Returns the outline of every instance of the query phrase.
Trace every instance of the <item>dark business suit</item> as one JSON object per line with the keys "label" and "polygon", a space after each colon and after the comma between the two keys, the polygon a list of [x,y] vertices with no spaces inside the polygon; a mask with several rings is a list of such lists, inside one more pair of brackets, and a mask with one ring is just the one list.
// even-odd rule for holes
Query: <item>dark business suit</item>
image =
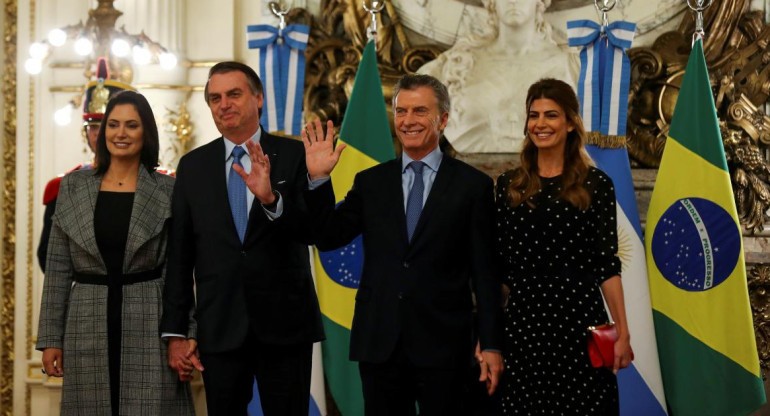
{"label": "dark business suit", "polygon": [[410,242],[407,235],[402,186],[402,160],[395,159],[359,173],[343,203],[335,211],[333,190],[330,182],[305,194],[308,205],[317,216],[319,225],[316,229],[319,249],[326,250],[344,245],[361,233],[365,250],[365,259],[351,331],[350,359],[364,363],[409,362],[423,368],[462,370],[469,367],[475,341],[472,337],[472,284],[478,304],[478,327],[482,348],[501,349],[500,306],[500,281],[496,273],[493,246],[494,231],[493,184],[489,177],[460,161],[444,156]]}
{"label": "dark business suit", "polygon": [[[258,361],[263,364],[272,357],[259,355],[271,353],[271,348],[282,353],[296,349],[308,366],[296,384],[309,385],[311,344],[324,338],[319,309],[310,270],[307,240],[302,240],[303,214],[302,190],[307,181],[303,147],[300,142],[269,135],[263,131],[259,142],[271,162],[271,185],[283,197],[284,213],[274,221],[268,219],[259,201],[255,199],[250,212],[244,242],[239,240],[228,199],[225,164],[226,160],[224,139],[220,138],[192,151],[180,160],[172,206],[172,220],[162,333],[185,333],[188,312],[193,305],[193,271],[195,275],[197,300],[195,314],[198,325],[198,345],[205,369],[203,373],[209,402],[213,389],[218,386],[227,386],[228,370],[218,364],[220,358],[231,359],[235,371],[239,371],[238,364],[243,367]],[[226,397],[213,410],[213,414],[228,414],[232,400]],[[270,405],[263,396],[263,407],[268,414]],[[299,403],[309,400],[307,396],[293,399]],[[268,381],[260,380],[260,393],[265,385]],[[243,394],[250,394],[251,385]],[[226,389],[221,394],[230,394]]]}

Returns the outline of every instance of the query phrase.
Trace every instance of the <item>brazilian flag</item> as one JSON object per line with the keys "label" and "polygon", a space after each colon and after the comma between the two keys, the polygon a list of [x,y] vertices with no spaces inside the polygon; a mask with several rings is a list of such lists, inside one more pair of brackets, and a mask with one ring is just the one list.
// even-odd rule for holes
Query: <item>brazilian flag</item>
{"label": "brazilian flag", "polygon": [[[359,236],[347,246],[330,252],[317,252],[315,259],[317,289],[327,340],[322,344],[324,369],[330,391],[343,416],[355,416],[364,414],[362,390],[357,363],[349,361],[349,343],[356,293],[360,280],[364,256],[362,240]],[[345,114],[339,139],[348,145],[331,175],[333,187],[339,204],[352,186],[355,175],[360,171],[394,158],[395,153],[380,80],[374,41],[370,41],[365,47]]]}
{"label": "brazilian flag", "polygon": [[703,51],[702,40],[698,38],[689,57],[647,216],[646,249],[652,306],[665,393],[672,415],[745,415],[765,403],[765,399],[749,303],[741,233]]}

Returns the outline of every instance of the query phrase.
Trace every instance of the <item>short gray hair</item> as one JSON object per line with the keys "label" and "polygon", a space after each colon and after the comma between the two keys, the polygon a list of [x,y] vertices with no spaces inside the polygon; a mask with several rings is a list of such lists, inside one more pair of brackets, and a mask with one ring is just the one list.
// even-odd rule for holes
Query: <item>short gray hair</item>
{"label": "short gray hair", "polygon": [[439,110],[441,114],[450,113],[451,105],[449,94],[446,86],[439,80],[432,76],[424,74],[406,74],[399,79],[395,85],[392,101],[393,108],[395,109],[396,101],[398,95],[401,90],[407,90],[411,91],[423,86],[430,87],[433,91],[438,103]]}

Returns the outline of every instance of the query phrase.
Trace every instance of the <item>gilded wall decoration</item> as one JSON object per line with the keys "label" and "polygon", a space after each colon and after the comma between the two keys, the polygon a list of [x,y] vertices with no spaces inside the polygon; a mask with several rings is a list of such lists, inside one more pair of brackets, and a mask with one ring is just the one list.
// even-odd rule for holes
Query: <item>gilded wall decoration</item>
{"label": "gilded wall decoration", "polygon": [[770,265],[758,265],[749,270],[748,277],[748,286],[750,294],[750,301],[752,309],[755,334],[760,363],[763,375],[767,375],[770,370]]}
{"label": "gilded wall decoration", "polygon": [[[741,224],[752,233],[762,231],[769,218],[767,214],[770,204],[770,118],[765,115],[764,108],[770,96],[770,25],[764,24],[764,12],[748,10],[750,2],[746,0],[728,0],[714,3],[705,13],[706,36],[704,48],[718,115],[721,122],[724,144]],[[661,158],[684,70],[691,48],[691,37],[694,26],[692,14],[688,12],[677,31],[666,33],[657,38],[651,47],[634,48],[629,51],[632,67],[632,75],[629,102],[629,155],[638,166],[657,167]]]}
{"label": "gilded wall decoration", "polygon": [[[355,74],[367,41],[367,29],[369,17],[358,0],[322,0],[320,17],[313,16],[305,9],[293,9],[286,18],[291,22],[308,24],[311,29],[310,39],[306,55],[306,66],[304,106],[307,120],[317,118],[333,120],[336,126],[340,126],[353,85]],[[376,39],[379,65],[385,99],[389,104],[393,91],[392,87],[403,74],[415,71],[426,62],[435,58],[440,51],[434,46],[411,46],[391,2],[386,2],[386,7],[377,17],[379,28]]]}
{"label": "gilded wall decoration", "polygon": [[5,0],[4,45],[3,91],[4,109],[4,124],[2,141],[3,163],[2,240],[2,278],[2,309],[0,316],[0,407],[3,416],[11,416],[13,412],[13,398],[14,368],[15,280],[16,270],[15,266],[16,236],[15,224],[16,192],[16,75],[17,10],[17,0]]}
{"label": "gilded wall decoration", "polygon": [[167,148],[163,150],[163,165],[168,166],[177,166],[179,159],[189,151],[192,144],[195,125],[188,110],[187,106],[192,90],[189,90],[175,111],[166,107],[163,126],[166,132],[170,133],[170,144]]}
{"label": "gilded wall decoration", "polygon": [[[33,295],[34,283],[33,239],[29,237],[33,235],[34,215],[34,181],[29,180],[28,184],[27,199],[27,232],[26,263],[27,280],[26,289],[26,330],[25,357],[29,364],[31,360],[34,347],[33,324]],[[32,178],[35,174],[36,157],[35,148],[35,86],[34,79],[29,79],[29,95],[30,99],[28,129],[28,146],[29,152],[27,160],[28,166],[27,177]],[[35,6],[36,0],[30,0],[30,37],[34,37],[35,25]],[[31,415],[31,390],[30,385],[26,383],[25,392],[25,415]]]}

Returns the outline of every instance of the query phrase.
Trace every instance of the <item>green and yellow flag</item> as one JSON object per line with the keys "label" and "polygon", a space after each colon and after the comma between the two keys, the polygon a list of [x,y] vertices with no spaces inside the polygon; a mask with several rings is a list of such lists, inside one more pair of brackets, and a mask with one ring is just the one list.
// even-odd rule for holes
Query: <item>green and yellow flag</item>
{"label": "green and yellow flag", "polygon": [[[349,343],[356,292],[360,281],[364,255],[362,241],[360,236],[347,246],[330,252],[316,252],[315,263],[318,295],[327,339],[322,345],[324,369],[330,391],[343,416],[355,416],[364,414],[362,390],[357,363],[349,361]],[[348,145],[331,175],[333,187],[338,203],[343,199],[352,186],[355,175],[360,171],[394,158],[395,153],[381,85],[374,42],[370,41],[365,47],[345,114],[339,139]]]}
{"label": "green and yellow flag", "polygon": [[702,46],[700,38],[695,43],[687,65],[647,216],[646,247],[652,306],[665,393],[670,410],[675,415],[745,415],[763,404],[765,399],[748,296],[741,230],[738,219]]}

